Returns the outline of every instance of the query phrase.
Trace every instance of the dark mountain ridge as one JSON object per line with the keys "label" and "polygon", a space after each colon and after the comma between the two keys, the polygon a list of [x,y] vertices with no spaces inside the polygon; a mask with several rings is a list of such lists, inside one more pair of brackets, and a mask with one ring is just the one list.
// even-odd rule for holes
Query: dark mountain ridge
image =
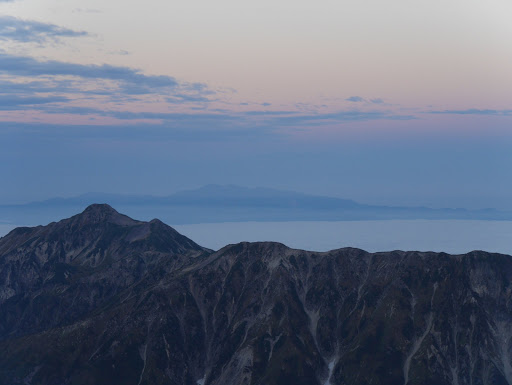
{"label": "dark mountain ridge", "polygon": [[[119,213],[109,206],[95,204],[90,206],[82,213],[56,223],[32,228],[16,228],[0,240],[0,302],[4,311],[0,313],[0,340],[3,333],[15,335],[49,326],[59,325],[63,319],[71,320],[99,305],[123,288],[132,284],[164,261],[178,268],[202,253],[208,251],[156,219],[149,222],[137,221]],[[26,312],[20,320],[14,315],[24,311],[26,305],[30,306],[33,316]],[[58,298],[59,303],[58,310],[48,304]]]}
{"label": "dark mountain ridge", "polygon": [[358,249],[346,248],[323,253],[295,250],[274,242],[243,243],[227,246],[216,252],[204,249],[159,221],[143,222],[133,220],[104,205],[93,205],[77,216],[43,227],[15,229],[0,241],[0,384],[280,384],[475,384],[512,384],[512,256],[476,251],[463,255],[427,252],[403,252],[369,253]]}

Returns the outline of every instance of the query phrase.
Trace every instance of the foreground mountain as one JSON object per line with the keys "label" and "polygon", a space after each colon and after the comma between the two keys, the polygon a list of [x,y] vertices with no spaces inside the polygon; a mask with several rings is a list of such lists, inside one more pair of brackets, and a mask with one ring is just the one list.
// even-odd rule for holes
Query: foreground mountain
{"label": "foreground mountain", "polygon": [[108,205],[91,205],[81,214],[59,222],[33,228],[17,228],[0,240],[0,337],[20,335],[59,325],[75,319],[102,304],[123,289],[135,283],[155,268],[164,264],[176,269],[185,265],[206,250],[158,220],[140,222],[120,214]]}
{"label": "foreground mountain", "polygon": [[0,221],[11,223],[36,224],[43,223],[70,215],[95,202],[102,201],[119,208],[133,216],[149,219],[156,216],[170,223],[179,224],[219,222],[266,221],[331,221],[409,219],[449,219],[512,220],[512,212],[491,209],[481,210],[468,210],[459,208],[398,207],[370,205],[356,202],[352,200],[304,194],[296,192],[262,188],[250,188],[235,186],[208,185],[198,189],[179,192],[166,197],[92,193],[70,198],[59,198],[19,205],[0,205]]}
{"label": "foreground mountain", "polygon": [[279,243],[244,243],[227,246],[216,252],[204,249],[158,221],[138,222],[119,214],[108,206],[94,205],[75,217],[43,227],[17,229],[0,240],[0,384],[10,384],[386,384],[512,384],[512,256],[475,252],[464,255],[410,252],[371,253],[349,248],[320,253],[293,250]]}

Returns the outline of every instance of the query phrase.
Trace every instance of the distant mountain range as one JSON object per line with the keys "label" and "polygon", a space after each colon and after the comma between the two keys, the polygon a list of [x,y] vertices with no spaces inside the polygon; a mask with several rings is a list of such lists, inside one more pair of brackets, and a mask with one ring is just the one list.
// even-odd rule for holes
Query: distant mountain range
{"label": "distant mountain range", "polygon": [[426,252],[403,252],[369,253],[359,249],[345,248],[322,253],[291,249],[277,242],[240,243],[226,246],[216,252],[202,247],[157,219],[146,222],[128,218],[107,205],[91,205],[78,215],[44,226],[16,228],[0,240],[0,385],[105,384],[128,385],[398,385],[463,385],[512,385],[512,256],[476,251],[462,255]]}
{"label": "distant mountain range", "polygon": [[145,195],[134,195],[91,193],[69,198],[55,198],[43,201],[16,205],[0,205],[0,221],[17,224],[33,225],[52,221],[80,210],[95,202],[107,203],[120,209],[130,215],[148,220],[154,217],[160,217],[168,223],[179,224],[254,221],[331,221],[409,219],[455,219],[512,220],[512,212],[505,212],[492,209],[478,210],[468,210],[461,208],[443,208],[383,206],[362,204],[351,200],[263,188],[249,188],[231,185],[224,186],[216,185],[208,185],[198,189],[183,191],[164,197]]}

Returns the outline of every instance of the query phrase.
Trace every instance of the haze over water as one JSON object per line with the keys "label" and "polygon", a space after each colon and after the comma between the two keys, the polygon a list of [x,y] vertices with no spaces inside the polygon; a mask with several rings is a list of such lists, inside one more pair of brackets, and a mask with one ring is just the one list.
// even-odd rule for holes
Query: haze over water
{"label": "haze over water", "polygon": [[445,252],[455,254],[478,250],[508,254],[512,254],[512,222],[508,221],[429,220],[390,220],[388,221],[290,222],[254,222],[181,225],[173,226],[180,232],[206,247],[218,249],[230,243],[245,241],[277,241],[294,248],[317,251],[326,251],[343,247],[357,247],[371,252],[397,250],[411,250]]}

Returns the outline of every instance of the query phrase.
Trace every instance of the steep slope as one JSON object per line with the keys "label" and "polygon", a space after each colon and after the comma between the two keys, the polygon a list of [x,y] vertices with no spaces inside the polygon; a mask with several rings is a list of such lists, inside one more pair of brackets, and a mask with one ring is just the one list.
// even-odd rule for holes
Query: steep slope
{"label": "steep slope", "polygon": [[59,325],[64,321],[73,319],[99,305],[122,289],[136,282],[155,266],[165,262],[169,270],[185,265],[206,250],[158,220],[147,222],[136,221],[119,213],[109,206],[96,204],[90,206],[82,213],[59,222],[33,228],[17,228],[0,240],[0,340],[11,334],[20,334]]}
{"label": "steep slope", "polygon": [[[0,384],[202,384],[206,385],[255,384],[351,384],[475,384],[512,384],[512,256],[475,252],[464,255],[410,252],[369,253],[349,248],[320,253],[289,249],[281,244],[267,242],[229,245],[215,253],[205,253],[180,264],[169,264],[167,257],[162,259],[136,281],[118,288],[116,294],[73,321],[57,325],[41,325],[41,331],[21,336],[9,336],[0,342]],[[29,305],[19,305],[24,314],[34,311]],[[58,313],[63,305],[54,302],[52,311]]]}

